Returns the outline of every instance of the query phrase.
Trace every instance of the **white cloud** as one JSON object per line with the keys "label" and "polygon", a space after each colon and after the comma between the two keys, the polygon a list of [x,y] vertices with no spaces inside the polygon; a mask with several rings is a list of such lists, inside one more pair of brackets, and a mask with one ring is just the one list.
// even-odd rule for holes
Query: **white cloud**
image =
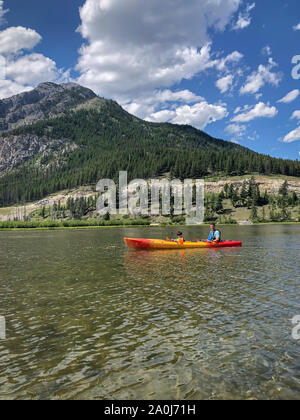
{"label": "white cloud", "polygon": [[297,128],[289,133],[284,137],[283,142],[288,143],[290,143],[294,141],[300,140],[300,126],[297,127]]}
{"label": "white cloud", "polygon": [[266,83],[270,84],[274,86],[278,86],[282,78],[281,73],[277,73],[270,71],[278,65],[271,59],[273,58],[269,58],[268,65],[259,65],[258,70],[254,72],[248,76],[245,84],[240,90],[240,94],[256,94]]}
{"label": "white cloud", "polygon": [[52,60],[40,54],[33,53],[24,56],[16,60],[7,63],[6,71],[7,77],[12,80],[21,85],[31,84],[32,85],[37,85],[37,84],[55,79],[57,75],[56,63]]}
{"label": "white cloud", "polygon": [[234,24],[233,29],[235,30],[239,30],[243,29],[247,27],[251,24],[252,20],[252,17],[250,16],[250,12],[255,8],[256,4],[254,3],[250,4],[247,4],[246,10],[243,12],[239,13],[238,19],[236,23]]}
{"label": "white cloud", "polygon": [[220,61],[216,62],[216,66],[219,71],[222,71],[227,70],[227,65],[230,64],[237,64],[244,56],[244,55],[237,51],[235,51],[233,52],[224,58],[219,60]]}
{"label": "white cloud", "polygon": [[300,110],[295,110],[297,111],[294,111],[293,115],[292,113],[291,119],[298,119],[300,122]]}
{"label": "white cloud", "polygon": [[159,91],[157,92],[156,97],[159,101],[164,102],[173,102],[177,101],[180,102],[180,101],[188,103],[193,103],[204,99],[201,97],[196,95],[190,91],[189,90],[173,91],[166,89],[168,90]]}
{"label": "white cloud", "polygon": [[297,89],[294,90],[290,92],[285,96],[281,99],[276,102],[280,103],[284,103],[287,104],[292,102],[300,95],[300,91]]}
{"label": "white cloud", "polygon": [[31,86],[24,86],[14,82],[10,80],[0,80],[0,100],[6,98],[13,96],[25,91],[29,91],[33,89],[33,87]]}
{"label": "white cloud", "polygon": [[[38,83],[48,81],[67,81],[70,77],[70,71],[65,72],[61,69],[58,69],[55,62],[49,58],[43,55],[32,52],[33,48],[43,39],[35,30],[19,26],[17,27],[10,27],[0,32],[0,59],[2,64],[0,78],[0,98],[2,99],[26,91],[33,89]],[[5,3],[0,0],[0,22],[6,12],[3,8]]]}
{"label": "white cloud", "polygon": [[162,110],[152,114],[148,117],[146,119],[147,121],[156,122],[172,122],[172,121],[176,116],[176,111],[172,110]]}
{"label": "white cloud", "polygon": [[40,35],[34,30],[22,27],[10,27],[0,32],[0,54],[14,54],[19,52],[22,50],[32,50],[42,39]]}
{"label": "white cloud", "polygon": [[225,131],[226,132],[230,135],[231,135],[234,140],[237,140],[241,138],[245,135],[246,130],[246,126],[237,124],[230,124],[226,126]]}
{"label": "white cloud", "polygon": [[159,0],[145,1],[142,8],[139,0],[127,0],[125,4],[124,0],[87,0],[80,10],[82,22],[80,29],[83,36],[91,41],[100,40],[104,41],[109,39],[114,44],[125,45],[129,43],[142,46],[155,44],[182,45],[194,45],[207,40],[207,28],[212,27],[223,31],[233,15],[237,10],[241,2],[240,0],[195,0],[190,0],[187,5],[186,0],[167,0],[163,3]]}
{"label": "white cloud", "polygon": [[221,92],[221,93],[225,93],[226,92],[231,88],[233,83],[234,77],[233,75],[229,75],[217,80],[216,85]]}
{"label": "white cloud", "polygon": [[256,131],[254,131],[253,134],[252,134],[248,136],[248,140],[253,141],[258,140],[260,137]]}
{"label": "white cloud", "polygon": [[4,9],[4,1],[2,0],[0,0],[0,25],[2,25],[5,21],[4,16],[8,11],[8,9]]}
{"label": "white cloud", "polygon": [[272,51],[270,46],[268,45],[266,45],[263,49],[262,47],[262,52],[261,50],[262,55],[266,56],[270,56],[272,55]]}
{"label": "white cloud", "polygon": [[82,35],[87,41],[80,51],[80,56],[77,68],[80,72],[79,83],[89,87],[101,95],[114,98],[123,103],[142,94],[145,96],[157,89],[162,89],[170,87],[184,79],[190,79],[202,71],[221,65],[221,59],[212,59],[211,54],[210,40],[207,32],[209,28],[222,31],[231,20],[234,13],[238,10],[241,0],[190,0],[167,0],[163,2],[156,0],[144,2],[142,8],[139,0],[87,0],[80,10],[82,23],[79,29]]}
{"label": "white cloud", "polygon": [[129,101],[123,104],[124,109],[125,109],[130,113],[135,115],[143,119],[150,116],[151,114],[155,114],[161,107],[171,106],[171,108],[176,108],[176,104],[181,102],[182,103],[193,104],[191,103],[202,102],[204,99],[201,97],[196,95],[188,90],[174,91],[168,89],[163,90],[159,90],[150,95],[136,97],[134,101]]}
{"label": "white cloud", "polygon": [[204,99],[187,90],[174,92],[170,88],[184,79],[191,79],[196,75],[209,69],[214,68],[221,72],[229,72],[228,68],[241,60],[244,56],[236,50],[225,57],[215,58],[212,52],[208,29],[223,31],[231,21],[233,15],[239,8],[242,0],[197,0],[167,0],[163,2],[156,0],[144,2],[142,8],[139,0],[86,0],[80,11],[82,23],[79,30],[87,41],[81,48],[77,68],[80,72],[79,83],[91,88],[98,94],[116,99],[128,112],[150,121],[169,122],[180,124],[190,124],[203,130],[210,123],[224,118],[229,114],[225,104],[210,104]]}
{"label": "white cloud", "polygon": [[228,115],[226,104],[210,104],[203,98],[194,94],[188,90],[184,90],[172,92],[171,90],[156,91],[154,94],[147,97],[141,96],[134,101],[129,102],[123,106],[127,111],[141,118],[154,122],[169,122],[177,124],[188,124],[200,129],[204,129],[208,124],[224,118]]}
{"label": "white cloud", "polygon": [[133,52],[122,50],[111,52],[109,47],[106,51],[101,47],[101,43],[97,42],[81,49],[82,55],[77,68],[84,73],[78,79],[79,83],[91,88],[96,92],[107,97],[113,97],[121,102],[126,99],[161,87],[169,87],[185,78],[190,79],[198,72],[203,71],[214,66],[214,62],[210,59],[210,48],[207,44],[199,51],[195,48],[187,48],[184,50],[167,52],[159,57],[154,50],[147,52],[143,49]]}
{"label": "white cloud", "polygon": [[260,118],[271,118],[275,117],[278,113],[278,110],[273,106],[268,105],[270,104],[265,104],[262,102],[260,102],[253,107],[249,110],[238,115],[232,119],[232,122],[244,123],[249,122],[255,119]]}
{"label": "white cloud", "polygon": [[[300,125],[298,127],[290,132],[283,138],[283,142],[288,143],[294,142],[295,141],[300,140]],[[300,110],[295,110],[297,111],[294,111],[291,117],[291,119],[297,119],[298,124],[300,124],[300,114]]]}
{"label": "white cloud", "polygon": [[296,31],[300,30],[300,23],[298,24],[293,27],[294,31]]}
{"label": "white cloud", "polygon": [[180,106],[173,110],[164,110],[156,112],[151,115],[147,118],[148,121],[159,122],[163,122],[167,121],[175,124],[186,125],[191,125],[199,129],[204,129],[207,125],[219,120],[225,119],[228,115],[227,108],[223,105],[215,105],[209,104],[205,101],[204,101],[191,105],[186,105]]}

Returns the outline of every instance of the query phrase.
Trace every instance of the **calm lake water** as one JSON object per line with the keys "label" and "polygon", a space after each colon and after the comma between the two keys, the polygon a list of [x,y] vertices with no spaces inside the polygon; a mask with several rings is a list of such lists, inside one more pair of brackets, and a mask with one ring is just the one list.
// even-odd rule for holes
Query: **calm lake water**
{"label": "calm lake water", "polygon": [[[163,238],[176,233],[176,229],[160,228],[11,232],[0,232],[0,315],[5,316],[7,324],[7,340],[0,340],[0,399],[267,399],[300,399],[300,342],[292,338],[292,318],[300,313],[300,276],[299,272],[300,226],[253,226],[249,227],[223,227],[223,235],[228,239],[242,240],[245,246],[240,249],[165,251],[141,251],[127,250],[123,242],[123,236]],[[184,229],[186,239],[202,238],[207,235],[207,227],[189,228]]]}

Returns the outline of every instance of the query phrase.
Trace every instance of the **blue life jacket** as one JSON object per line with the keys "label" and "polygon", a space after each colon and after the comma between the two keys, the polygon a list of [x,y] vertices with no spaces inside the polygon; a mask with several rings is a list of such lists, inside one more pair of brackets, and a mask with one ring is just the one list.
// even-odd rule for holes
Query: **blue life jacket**
{"label": "blue life jacket", "polygon": [[216,231],[214,232],[211,231],[209,236],[208,241],[215,241],[216,239],[220,239],[221,242],[221,232],[217,229],[218,230],[214,230]]}

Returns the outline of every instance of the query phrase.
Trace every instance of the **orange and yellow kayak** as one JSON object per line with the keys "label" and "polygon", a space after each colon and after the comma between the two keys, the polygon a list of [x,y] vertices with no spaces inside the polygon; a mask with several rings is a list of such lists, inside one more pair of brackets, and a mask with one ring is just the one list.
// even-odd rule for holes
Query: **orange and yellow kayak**
{"label": "orange and yellow kayak", "polygon": [[138,249],[173,249],[210,248],[236,247],[241,247],[243,242],[235,241],[223,241],[218,243],[204,242],[197,241],[193,242],[189,241],[186,241],[182,243],[171,241],[166,240],[148,239],[142,239],[124,238],[125,242],[129,248]]}

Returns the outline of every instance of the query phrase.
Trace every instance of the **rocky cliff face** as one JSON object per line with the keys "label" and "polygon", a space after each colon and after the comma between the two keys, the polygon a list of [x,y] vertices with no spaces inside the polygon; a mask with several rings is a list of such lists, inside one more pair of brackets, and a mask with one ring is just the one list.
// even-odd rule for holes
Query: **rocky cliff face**
{"label": "rocky cliff face", "polygon": [[82,87],[74,83],[70,83],[58,85],[53,83],[42,83],[35,89],[0,101],[0,174],[13,169],[35,157],[44,158],[55,152],[58,158],[67,151],[71,151],[78,147],[69,140],[61,139],[49,139],[46,137],[39,137],[35,135],[23,135],[19,136],[11,135],[1,136],[3,134],[14,129],[61,115],[65,111],[83,106],[97,100],[98,97],[90,90]]}
{"label": "rocky cliff face", "polygon": [[55,140],[44,137],[40,137],[29,135],[24,135],[22,136],[16,136],[0,137],[0,173],[2,173],[11,170],[33,158],[38,156],[41,160],[46,157],[55,152],[59,152],[60,157],[67,152],[75,150],[78,146],[70,141],[61,139]]}
{"label": "rocky cliff face", "polygon": [[[271,178],[260,176],[259,177],[255,177],[256,181],[259,185],[260,190],[263,194],[266,190],[266,192],[273,195],[277,195],[280,189],[284,182],[284,179],[276,178]],[[244,180],[222,180],[218,181],[205,181],[205,191],[208,193],[220,193],[223,191],[225,184],[233,184],[235,188],[240,188],[241,190]],[[300,198],[300,181],[288,179],[288,187],[290,192],[295,191]],[[248,180],[250,180],[250,176]]]}
{"label": "rocky cliff face", "polygon": [[58,85],[53,83],[42,83],[35,89],[0,101],[0,133],[37,122],[45,119],[52,118],[67,110],[75,107],[97,97],[95,93],[74,83],[70,83]]}

